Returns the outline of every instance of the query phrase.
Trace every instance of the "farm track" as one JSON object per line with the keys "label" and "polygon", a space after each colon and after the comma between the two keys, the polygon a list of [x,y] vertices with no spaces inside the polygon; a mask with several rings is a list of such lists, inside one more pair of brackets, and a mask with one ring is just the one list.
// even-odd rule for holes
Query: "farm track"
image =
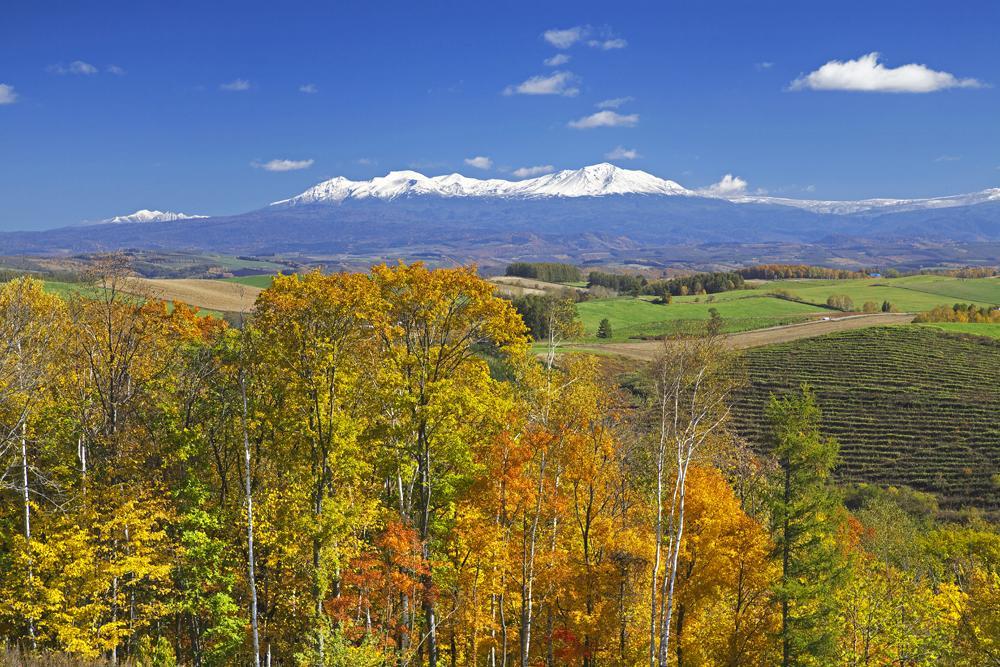
{"label": "farm track", "polygon": [[226,312],[247,312],[252,309],[257,296],[262,291],[260,288],[227,281],[203,279],[156,279],[130,278],[125,291],[141,296],[149,296],[166,301],[179,301],[201,308]]}
{"label": "farm track", "polygon": [[[815,337],[827,334],[875,326],[906,324],[914,320],[914,314],[886,313],[840,316],[826,321],[815,320],[726,335],[725,339],[728,345],[735,349],[745,349]],[[629,343],[615,343],[580,345],[569,345],[566,349],[576,349],[581,351],[592,350],[643,360],[653,360],[664,344],[659,340]]]}

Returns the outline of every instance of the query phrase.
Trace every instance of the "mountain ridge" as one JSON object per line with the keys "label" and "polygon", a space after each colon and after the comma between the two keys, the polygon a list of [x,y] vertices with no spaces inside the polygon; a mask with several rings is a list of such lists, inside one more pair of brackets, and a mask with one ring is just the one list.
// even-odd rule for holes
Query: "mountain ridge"
{"label": "mountain ridge", "polygon": [[339,204],[347,200],[373,199],[391,201],[401,198],[434,196],[446,198],[521,199],[599,197],[614,195],[680,196],[723,200],[738,204],[762,204],[791,207],[816,213],[839,215],[946,208],[1000,201],[1000,188],[993,188],[971,193],[925,198],[874,198],[859,200],[818,200],[768,196],[764,193],[748,194],[743,190],[721,191],[711,188],[689,189],[672,180],[661,178],[644,171],[626,169],[604,162],[573,170],[567,169],[537,177],[513,181],[498,178],[480,179],[456,173],[431,177],[412,170],[391,171],[385,175],[357,181],[340,176],[316,184],[298,195],[271,203],[270,207],[284,207],[311,204]]}

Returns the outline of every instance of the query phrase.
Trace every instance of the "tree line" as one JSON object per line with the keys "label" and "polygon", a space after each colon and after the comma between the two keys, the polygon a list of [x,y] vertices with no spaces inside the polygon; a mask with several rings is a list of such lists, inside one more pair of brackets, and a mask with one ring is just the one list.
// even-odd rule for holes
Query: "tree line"
{"label": "tree line", "polygon": [[638,295],[673,296],[711,294],[744,288],[744,277],[736,272],[724,272],[700,273],[668,279],[647,280],[646,276],[592,271],[588,275],[588,285],[612,289],[620,293]]}
{"label": "tree line", "polygon": [[505,276],[515,276],[534,279],[546,282],[563,283],[581,282],[582,276],[579,268],[571,264],[550,262],[516,262],[508,265],[505,270]]}
{"label": "tree line", "polygon": [[925,312],[918,314],[914,321],[920,323],[943,322],[974,323],[1000,323],[1000,307],[996,306],[981,307],[975,304],[956,303],[952,306],[942,305]]}
{"label": "tree line", "polygon": [[767,440],[749,447],[729,433],[729,406],[740,386],[739,358],[714,336],[668,341],[656,361],[623,382],[613,381],[595,356],[555,354],[576,325],[567,312],[551,312],[541,355],[530,353],[524,321],[470,268],[430,270],[420,264],[374,267],[369,274],[278,276],[239,329],[186,308],[122,294],[123,269],[112,262],[94,277],[99,298],[59,300],[27,278],[0,287],[0,633],[9,649],[28,656],[57,652],[119,664],[486,665],[808,665],[831,664],[982,665],[997,657],[1000,535],[981,520],[951,525],[879,491],[848,512],[832,480],[839,445],[823,434],[821,412],[809,388],[771,399]]}
{"label": "tree line", "polygon": [[762,264],[740,269],[739,272],[741,276],[747,279],[769,280],[790,279],[861,279],[869,277],[869,273],[864,271],[855,271],[808,265],[772,264]]}

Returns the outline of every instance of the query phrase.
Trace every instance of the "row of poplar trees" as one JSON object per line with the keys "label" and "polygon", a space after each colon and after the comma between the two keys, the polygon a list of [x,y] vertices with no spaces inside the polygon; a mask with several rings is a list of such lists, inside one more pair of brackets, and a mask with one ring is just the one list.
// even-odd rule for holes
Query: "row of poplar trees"
{"label": "row of poplar trees", "polygon": [[369,274],[278,276],[241,327],[135,295],[125,268],[109,260],[85,296],[57,299],[31,279],[17,279],[0,288],[0,628],[6,657],[27,662],[56,651],[76,659],[139,665],[651,665],[997,665],[1000,540],[989,525],[936,526],[882,495],[848,515],[829,484],[838,444],[820,434],[820,413],[810,392],[774,398],[768,411],[772,436],[754,455],[727,430],[729,402],[739,383],[738,360],[711,336],[667,343],[659,359],[627,382],[614,382],[597,358],[555,351],[580,330],[572,307],[552,307],[543,355],[531,350],[520,316],[472,268],[429,270],[420,264],[374,267]]}

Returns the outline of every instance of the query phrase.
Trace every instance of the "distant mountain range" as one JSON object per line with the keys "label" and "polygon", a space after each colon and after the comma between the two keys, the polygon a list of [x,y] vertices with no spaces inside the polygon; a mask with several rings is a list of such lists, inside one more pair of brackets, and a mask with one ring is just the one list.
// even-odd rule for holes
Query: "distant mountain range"
{"label": "distant mountain range", "polygon": [[114,217],[94,222],[85,222],[84,224],[90,225],[97,224],[116,224],[137,223],[168,222],[182,220],[202,219],[209,217],[204,215],[194,215],[164,211],[144,209],[140,209],[131,214],[115,216]]}
{"label": "distant mountain range", "polygon": [[749,194],[734,188],[693,190],[642,171],[624,169],[605,163],[518,181],[470,178],[459,174],[429,177],[414,171],[397,171],[364,182],[338,177],[319,184],[298,195],[241,215],[207,217],[146,210],[89,225],[43,231],[0,233],[0,254],[42,254],[104,251],[119,248],[155,250],[186,250],[240,254],[296,253],[333,258],[419,258],[455,260],[504,261],[517,258],[569,258],[584,262],[644,255],[669,256],[671,247],[711,244],[806,244],[825,246],[949,243],[992,243],[1000,241],[1000,188],[964,195],[922,199],[873,199],[857,201],[800,200]]}

